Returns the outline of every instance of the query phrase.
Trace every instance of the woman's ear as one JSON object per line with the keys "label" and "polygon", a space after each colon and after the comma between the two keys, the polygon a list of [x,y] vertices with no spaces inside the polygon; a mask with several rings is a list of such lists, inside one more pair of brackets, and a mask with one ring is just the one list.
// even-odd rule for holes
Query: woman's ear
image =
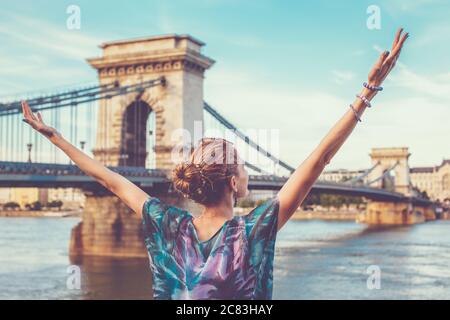
{"label": "woman's ear", "polygon": [[238,191],[237,184],[237,180],[235,176],[233,175],[230,180],[230,187],[233,192],[237,192]]}

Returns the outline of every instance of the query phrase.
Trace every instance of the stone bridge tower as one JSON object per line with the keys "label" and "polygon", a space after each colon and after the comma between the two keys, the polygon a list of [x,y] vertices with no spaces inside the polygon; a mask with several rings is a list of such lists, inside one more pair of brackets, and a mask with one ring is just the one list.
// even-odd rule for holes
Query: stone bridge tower
{"label": "stone bridge tower", "polygon": [[[166,35],[146,38],[110,42],[102,44],[103,53],[101,57],[88,59],[89,63],[98,71],[100,85],[119,82],[121,86],[135,84],[165,76],[166,86],[156,86],[145,90],[145,92],[113,97],[99,102],[99,120],[95,147],[92,152],[96,158],[106,165],[116,166],[120,165],[144,167],[147,154],[155,151],[155,166],[159,169],[171,169],[174,165],[170,158],[172,149],[177,142],[171,135],[177,129],[186,129],[193,137],[194,121],[203,121],[203,84],[204,72],[215,62],[201,53],[203,43],[188,35]],[[146,150],[146,143],[150,133],[145,129],[150,112],[154,113],[154,150]]]}
{"label": "stone bridge tower", "polygon": [[[215,62],[201,53],[203,43],[187,35],[166,35],[139,39],[110,42],[101,45],[103,52],[101,57],[88,59],[89,64],[98,70],[99,81],[101,85],[117,82],[122,86],[140,83],[164,76],[167,83],[163,86],[155,86],[142,92],[113,97],[99,102],[98,124],[95,148],[92,150],[95,158],[106,166],[130,166],[145,167],[147,155],[154,152],[156,169],[169,170],[175,165],[171,157],[173,147],[183,141],[181,136],[174,139],[173,134],[177,129],[183,129],[191,134],[191,138],[197,139],[194,135],[194,121],[203,121],[203,86],[204,72]],[[82,220],[72,231],[70,250],[71,256],[80,257],[92,255],[96,256],[129,257],[147,257],[142,236],[142,223],[120,199],[101,190],[85,190],[86,200]],[[146,150],[148,135],[148,119],[152,112],[154,120],[154,150]]]}
{"label": "stone bridge tower", "polygon": [[368,181],[372,181],[379,177],[397,163],[395,167],[391,172],[391,177],[388,176],[375,182],[370,185],[371,187],[384,188],[388,189],[392,182],[392,190],[406,195],[410,195],[410,182],[408,158],[409,158],[410,154],[407,147],[394,147],[390,148],[372,148],[370,155],[372,162],[372,166],[379,162],[379,165],[369,174]]}
{"label": "stone bridge tower", "polygon": [[[391,171],[392,176],[387,175],[385,179],[380,179],[369,185],[373,187],[384,188],[389,190],[398,192],[406,196],[413,196],[410,181],[410,171],[408,161],[410,154],[407,147],[392,147],[390,148],[373,148],[370,154],[372,161],[372,165],[379,163],[369,175],[369,182],[373,181],[395,166]],[[421,223],[427,220],[431,220],[435,219],[434,209],[431,205],[423,204],[415,204],[411,201],[397,201],[369,200],[367,206],[366,211],[358,217],[358,222],[374,225],[407,225]]]}

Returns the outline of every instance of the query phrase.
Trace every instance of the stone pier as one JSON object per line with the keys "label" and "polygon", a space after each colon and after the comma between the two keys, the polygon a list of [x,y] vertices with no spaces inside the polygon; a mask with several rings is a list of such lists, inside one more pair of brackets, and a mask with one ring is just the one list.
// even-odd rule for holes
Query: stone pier
{"label": "stone pier", "polygon": [[[70,250],[69,251],[71,256],[80,256],[84,255],[91,256],[120,257],[127,257],[131,258],[142,257],[147,257],[147,252],[144,244],[142,224],[142,220],[115,195],[96,194],[88,193],[86,195],[85,209],[82,215],[82,220],[71,232]],[[192,201],[182,198],[175,194],[170,194],[162,195],[154,194],[165,203],[185,208],[194,214],[198,213],[198,208]]]}
{"label": "stone pier", "polygon": [[422,206],[413,206],[408,203],[398,202],[397,203],[391,202],[373,201],[371,200],[367,205],[366,212],[358,216],[357,221],[361,223],[372,225],[408,225],[420,223],[427,221],[436,219],[436,217],[433,208]]}

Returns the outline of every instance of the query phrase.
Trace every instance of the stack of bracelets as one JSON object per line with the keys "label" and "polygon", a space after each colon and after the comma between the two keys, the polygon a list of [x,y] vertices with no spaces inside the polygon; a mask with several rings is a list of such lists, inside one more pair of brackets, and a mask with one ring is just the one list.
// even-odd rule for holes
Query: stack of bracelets
{"label": "stack of bracelets", "polygon": [[[383,89],[383,87],[379,86],[372,86],[365,82],[364,81],[363,86],[366,88],[370,90],[377,91],[382,91]],[[371,104],[369,100],[364,96],[357,94],[356,97],[362,100],[366,107],[370,108],[371,106]],[[357,120],[357,121],[361,122],[361,120],[353,105],[351,103],[350,106],[353,111]]]}

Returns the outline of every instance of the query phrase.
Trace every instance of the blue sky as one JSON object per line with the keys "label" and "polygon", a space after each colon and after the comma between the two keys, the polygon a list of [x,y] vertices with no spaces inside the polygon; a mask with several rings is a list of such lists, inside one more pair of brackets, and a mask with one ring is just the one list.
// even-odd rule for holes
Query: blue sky
{"label": "blue sky", "polygon": [[[450,158],[450,1],[429,0],[401,1],[255,1],[251,0],[149,1],[38,1],[10,1],[2,0],[0,15],[0,96],[91,82],[96,82],[96,75],[84,58],[100,55],[98,44],[106,41],[170,33],[189,34],[205,42],[203,53],[217,61],[205,76],[205,99],[229,119],[242,128],[280,128],[280,157],[295,166],[308,156],[336,121],[345,113],[382,49],[389,49],[396,28],[403,26],[411,33],[397,67],[385,83],[385,90],[374,99],[373,108],[366,110],[351,136],[329,164],[327,169],[345,168],[356,169],[370,167],[370,147],[409,146],[411,151],[410,166],[438,165],[444,158]],[[81,29],[69,31],[66,27],[66,7],[73,3],[81,8]],[[366,25],[368,5],[377,5],[381,11],[381,30],[369,30]]]}

